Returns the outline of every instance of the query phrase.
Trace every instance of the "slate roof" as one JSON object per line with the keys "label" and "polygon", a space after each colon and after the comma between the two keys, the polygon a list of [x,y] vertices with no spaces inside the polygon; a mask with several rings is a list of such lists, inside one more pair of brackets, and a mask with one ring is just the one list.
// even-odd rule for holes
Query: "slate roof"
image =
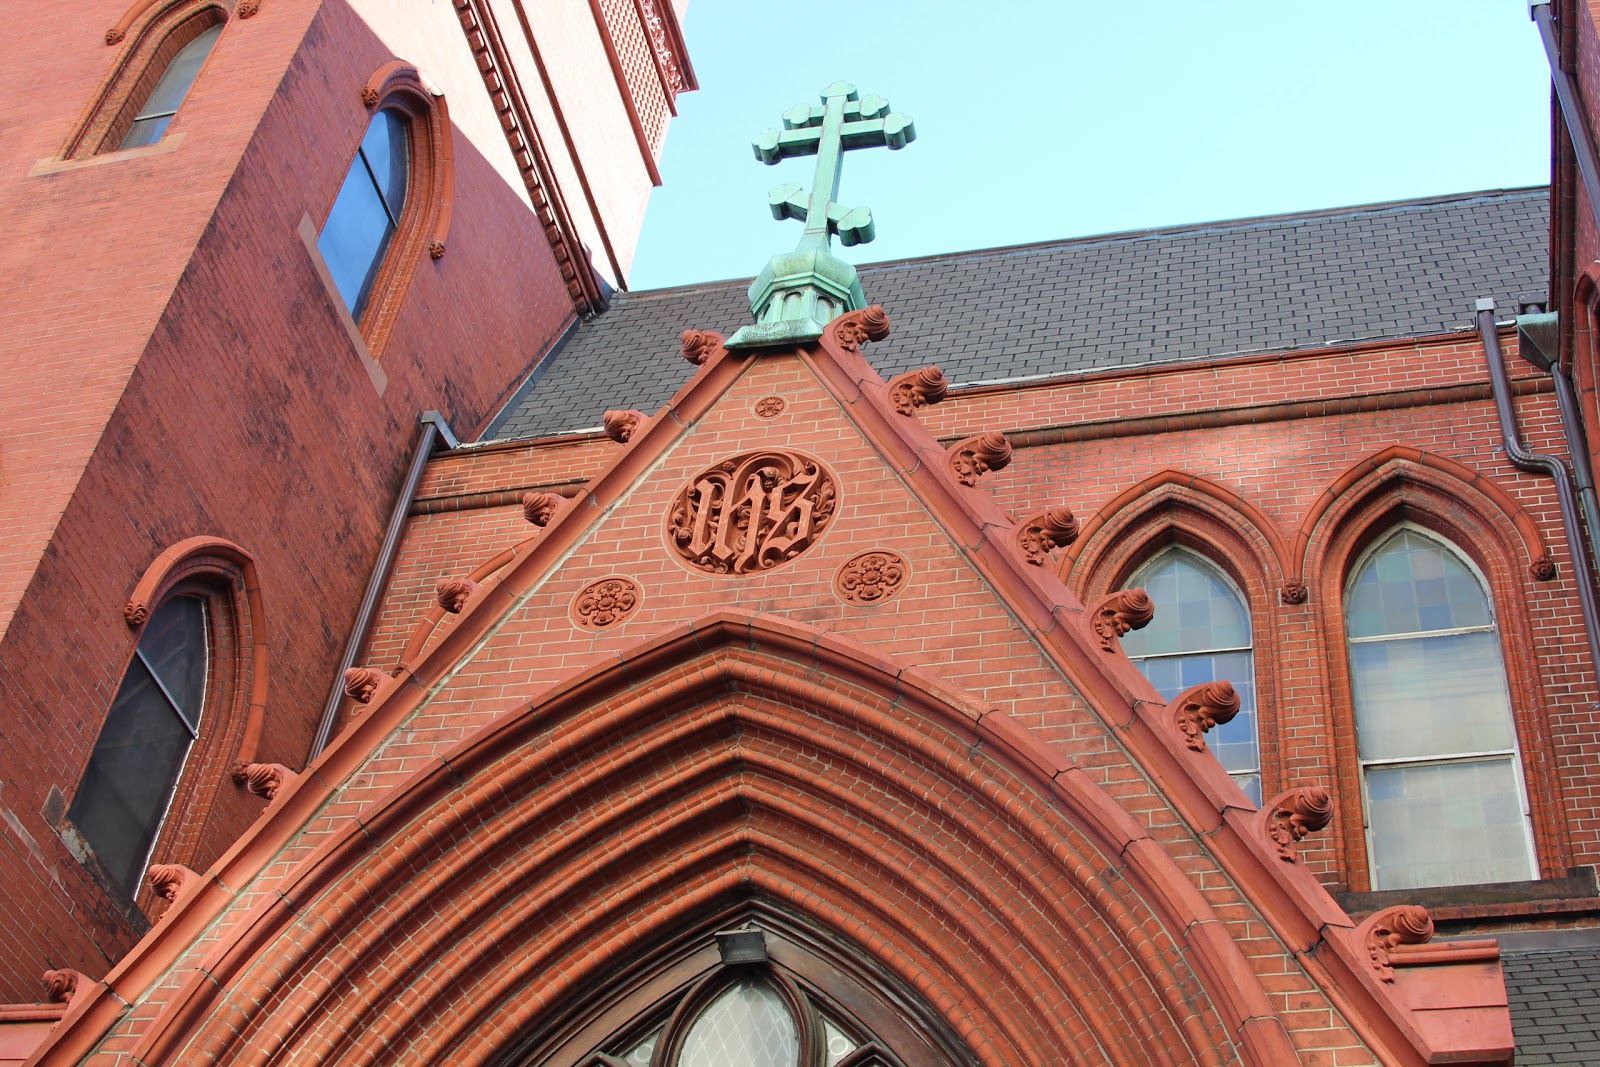
{"label": "slate roof", "polygon": [[[939,364],[954,384],[1067,374],[1148,363],[1201,360],[1342,342],[1432,334],[1471,327],[1474,299],[1491,295],[1510,315],[1518,295],[1547,289],[1548,191],[1543,187],[1460,195],[1074,239],[876,264],[859,269],[867,298],[889,310],[895,332],[870,355],[884,377],[918,366]],[[564,346],[544,361],[493,424],[485,439],[527,438],[598,426],[605,408],[658,409],[694,369],[678,357],[678,335],[684,328],[715,329],[727,335],[750,320],[743,279],[618,295],[609,311],[580,325]]]}
{"label": "slate roof", "polygon": [[1517,1067],[1536,1067],[1540,1065],[1589,1065],[1600,1063],[1600,948],[1578,951],[1554,951],[1502,954],[1502,965],[1507,987],[1515,1038]]}

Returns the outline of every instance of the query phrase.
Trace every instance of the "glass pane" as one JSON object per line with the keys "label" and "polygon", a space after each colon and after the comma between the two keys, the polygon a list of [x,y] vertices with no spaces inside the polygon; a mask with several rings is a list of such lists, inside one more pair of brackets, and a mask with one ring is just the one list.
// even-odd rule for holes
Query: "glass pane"
{"label": "glass pane", "polygon": [[823,1022],[825,1045],[826,1043],[824,1067],[832,1067],[858,1047],[856,1042],[847,1035],[832,1019],[824,1017]]}
{"label": "glass pane", "polygon": [[354,317],[359,318],[376,272],[388,243],[395,230],[366,168],[358,157],[348,173],[318,240],[318,249],[326,262],[339,292]]}
{"label": "glass pane", "polygon": [[408,136],[404,119],[395,112],[384,110],[374,117],[360,147],[360,151],[371,171],[372,178],[394,221],[398,222],[404,203],[407,188],[409,155]]}
{"label": "glass pane", "polygon": [[1497,633],[1493,631],[1355,644],[1349,645],[1359,750],[1362,760],[1409,758],[1512,749],[1513,731]]}
{"label": "glass pane", "polygon": [[118,149],[125,149],[145,146],[158,142],[175,116],[168,114],[145,119],[136,119]]}
{"label": "glass pane", "polygon": [[1477,578],[1457,556],[1441,544],[1410,529],[1402,529],[1369,558],[1348,593],[1346,606],[1349,636],[1354,638],[1492,625],[1487,596]]}
{"label": "glass pane", "polygon": [[622,1059],[631,1067],[649,1067],[651,1059],[662,1035],[663,1030],[659,1028],[627,1053]]}
{"label": "glass pane", "polygon": [[747,977],[737,982],[708,1005],[688,1031],[679,1058],[678,1067],[797,1067],[799,1044],[795,1022],[782,1000],[770,985]]}
{"label": "glass pane", "polygon": [[[205,31],[178,52],[168,65],[160,80],[135,117],[165,116],[169,118],[174,114],[191,87],[202,64],[217,40],[222,28],[221,23]],[[160,138],[167,124],[142,126],[137,120],[119,147],[126,148],[153,143]]]}
{"label": "glass pane", "polygon": [[1527,826],[1511,759],[1368,769],[1367,781],[1374,889],[1395,889],[1532,879],[1533,873],[1528,850]]}
{"label": "glass pane", "polygon": [[202,601],[194,597],[178,597],[163,603],[147,624],[138,647],[147,664],[177,703],[178,709],[192,728],[198,731],[207,675],[207,650],[205,609]]}
{"label": "glass pane", "polygon": [[1239,774],[1235,773],[1232,777],[1249,799],[1259,808],[1262,803],[1261,782],[1259,774]]}
{"label": "glass pane", "polygon": [[106,868],[130,893],[134,891],[189,745],[189,734],[138,657],[134,658],[117,694],[73,800],[69,816]]}
{"label": "glass pane", "polygon": [[1223,648],[1245,648],[1251,645],[1250,621],[1242,599],[1217,571],[1186,551],[1174,550],[1161,555],[1153,564],[1142,570],[1130,584],[1145,587],[1156,608],[1153,621],[1146,628],[1128,633],[1122,640],[1122,648],[1131,657]]}
{"label": "glass pane", "polygon": [[1206,744],[1229,772],[1252,772],[1260,769],[1257,745],[1255,695],[1253,680],[1253,654],[1248,651],[1184,656],[1170,656],[1134,661],[1136,665],[1164,699],[1170,700],[1192,685],[1221,679],[1231,681],[1240,698],[1240,711],[1230,722],[1218,726],[1206,735]]}

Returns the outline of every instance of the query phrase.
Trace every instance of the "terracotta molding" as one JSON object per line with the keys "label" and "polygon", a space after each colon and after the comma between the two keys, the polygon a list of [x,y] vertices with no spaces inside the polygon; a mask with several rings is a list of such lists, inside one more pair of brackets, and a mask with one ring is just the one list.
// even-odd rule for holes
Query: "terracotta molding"
{"label": "terracotta molding", "polygon": [[[654,156],[654,149],[645,133],[632,88],[629,84],[614,42],[613,34],[599,0],[589,0],[589,6],[616,84],[620,98],[629,120],[646,171],[653,186],[660,186],[662,181]],[[648,42],[649,36],[648,29],[641,23],[641,29]],[[671,93],[663,94],[670,101]]]}
{"label": "terracotta molding", "polygon": [[[169,10],[186,6],[200,7],[192,0],[135,0],[113,26],[107,30],[104,36],[105,43],[109,46],[120,43],[136,23],[153,8],[163,8],[150,18],[151,23],[160,18]],[[248,19],[259,11],[260,0],[238,0],[232,13],[239,19]],[[219,8],[225,5],[218,3]]]}
{"label": "terracotta molding", "polygon": [[677,116],[675,98],[678,93],[699,89],[671,0],[633,0],[635,10],[651,44],[651,52],[670,113]]}
{"label": "terracotta molding", "polygon": [[[639,771],[685,743],[697,708],[712,695],[736,692],[853,720],[875,754],[885,735],[930,769],[964,782],[974,771],[954,766],[978,745],[1030,787],[1021,794],[998,778],[981,792],[986,811],[1035,811],[1029,818],[1005,820],[1020,829],[1059,823],[1040,845],[1048,856],[1075,826],[1107,857],[1119,857],[1122,870],[1196,968],[1232,1038],[1245,1046],[1249,1062],[1280,1063],[1286,1047],[1246,1031],[1250,1020],[1273,1015],[1268,1000],[1242,954],[1175,862],[1091,779],[1001,712],[983,712],[915,670],[904,669],[849,639],[777,618],[729,610],[639,644],[617,660],[586,671],[517,714],[497,719],[379,800],[290,872],[194,973],[205,981],[187,982],[138,1042],[135,1054],[145,1064],[169,1062],[220,997],[295,920],[310,921],[330,943],[342,940],[341,925],[381,913],[386,922],[404,923],[407,916],[335,899],[328,890],[357,878],[364,858],[419,824],[431,827],[426,838],[455,836],[445,823],[482,820],[469,797],[515,798],[541,788],[564,791],[555,767],[592,757],[596,745],[624,730],[631,739],[626,763],[608,765],[604,778],[631,784],[649,778]],[[818,744],[871,778],[887,771],[864,749],[855,752],[834,729],[823,731],[740,702],[720,709],[693,729],[712,729],[728,715],[754,718],[762,731],[782,731],[796,744]],[[501,847],[484,840],[462,854],[469,867],[436,870],[418,886],[477,883]],[[1156,983],[1192,1049],[1210,1047],[1214,1039],[1180,988]],[[1094,911],[1114,920],[1131,948],[1148,947],[1142,967],[1156,966],[1163,952],[1140,933],[1140,914],[1104,901]],[[1096,895],[1098,863],[1067,861],[1059,874]],[[844,804],[859,799],[859,791],[841,782],[804,776]],[[1060,877],[1026,876],[1043,903],[1059,897]],[[723,767],[761,760],[755,751],[730,752],[718,742]],[[1072,932],[1082,916],[1063,900],[1056,930]],[[616,850],[612,863],[662,852],[643,845]],[[735,838],[719,845],[731,857],[748,856],[750,843]],[[358,892],[388,892],[388,881],[360,878]],[[310,946],[298,941],[292,951],[304,967],[316,963]],[[582,842],[572,841],[570,858],[550,857],[550,865],[581,862]],[[826,836],[839,827],[826,818],[809,818],[812,831]],[[982,847],[987,819],[974,815],[969,834]],[[1033,935],[1020,912],[1007,920],[1026,941]],[[631,806],[634,818],[661,806],[642,796]],[[617,820],[609,804],[583,802],[580,807]],[[281,809],[264,817],[263,823],[301,818]],[[366,939],[367,952],[382,951],[387,938]],[[983,906],[971,918],[982,923],[997,910]],[[1093,985],[1065,974],[1091,997]],[[1086,963],[1098,958],[1092,942],[1085,944]],[[602,954],[589,953],[593,966],[609,966]],[[1143,1028],[1145,1013],[1135,1012],[1127,1021]],[[502,834],[515,830],[503,818],[494,824]],[[407,908],[429,907],[427,892]],[[293,960],[278,959],[274,971],[288,970]],[[827,873],[813,865],[808,883]],[[294,1011],[317,1007],[302,998]],[[388,997],[368,1001],[379,1011]],[[487,795],[470,786],[481,778]],[[779,764],[770,773],[792,773]]]}
{"label": "terracotta molding", "polygon": [[1113,498],[1082,525],[1077,538],[1062,550],[1058,572],[1064,578],[1070,575],[1079,556],[1102,528],[1136,502],[1148,498],[1167,485],[1189,491],[1220,505],[1228,512],[1241,516],[1270,546],[1281,574],[1288,570],[1289,552],[1273,521],[1255,505],[1242,496],[1205,477],[1173,469],[1166,469],[1144,478]]}
{"label": "terracotta molding", "polygon": [[[237,13],[228,0],[137,0],[103,36],[107,45],[122,44],[131,33],[112,68],[77,121],[59,156],[62,161],[122,152],[117,147],[131,126],[135,104],[151,91],[174,56],[188,43],[213,26],[232,21]],[[162,141],[181,135],[181,130],[171,130]]]}
{"label": "terracotta molding", "polygon": [[[513,6],[539,77],[546,101],[554,117],[566,152],[577,178],[606,255],[621,288],[626,290],[626,280],[580,156],[525,10],[524,0],[513,0]],[[485,0],[455,0],[460,11],[463,4],[469,4],[487,39],[499,43],[492,54],[497,58],[496,69],[508,87],[515,87],[514,64],[510,62],[489,3]],[[602,311],[606,304],[575,230],[570,230],[572,246],[577,255],[575,268],[592,272],[585,284],[595,288],[597,301],[587,308],[579,308],[588,315]],[[526,117],[526,127],[530,133],[536,131],[524,101],[519,113]],[[554,190],[554,171],[547,168],[543,170]],[[523,100],[521,93],[517,88],[515,100]],[[537,142],[530,140],[530,147]]]}
{"label": "terracotta molding", "polygon": [[[606,301],[586,256],[574,222],[555,177],[549,156],[533,119],[513,63],[510,58],[488,0],[452,0],[467,43],[479,67],[535,213],[561,273],[574,308],[582,315],[591,315],[602,309]],[[573,158],[590,211],[598,220],[597,209],[581,167]],[[548,94],[548,80],[529,32],[529,42]]]}
{"label": "terracotta molding", "polygon": [[373,114],[387,109],[405,117],[409,128],[411,179],[396,232],[371,285],[369,300],[357,326],[373,357],[380,355],[394,327],[407,291],[425,253],[432,261],[442,258],[453,212],[454,172],[452,128],[446,99],[414,65],[394,59],[375,70],[361,90],[360,101]]}
{"label": "terracotta molding", "polygon": [[245,604],[252,630],[252,685],[245,714],[244,732],[233,758],[233,762],[246,763],[254,760],[264,729],[268,688],[269,645],[263,596],[254,557],[249,551],[230,541],[218,537],[196,536],[177,543],[158,555],[138,581],[123,610],[125,618],[132,627],[141,627],[172,585],[173,573],[191,561],[202,562],[208,557],[219,559],[237,568],[242,579],[245,596]]}
{"label": "terracotta molding", "polygon": [[[883,381],[861,356],[834,343],[825,331],[820,344],[801,350],[802,358],[845,409],[875,449],[890,463],[974,566],[998,592],[1048,656],[1094,708],[1165,706],[1144,678],[1123,656],[1104,656],[1086,638],[1082,605],[1049,569],[1029,566],[1004,543],[1013,525],[988,494],[957,487],[937,441],[914,420],[902,418],[884,401]],[[1121,729],[1132,758],[1158,783],[1183,820],[1197,833],[1210,835],[1215,857],[1238,883],[1253,885],[1252,897],[1270,926],[1300,955],[1370,1046],[1394,1063],[1421,1064],[1432,1054],[1408,1010],[1364,977],[1363,963],[1342,940],[1323,937],[1325,928],[1351,926],[1350,920],[1304,866],[1283,864],[1249,823],[1233,824],[1254,808],[1213,758],[1182,749],[1168,731],[1152,729],[1144,715],[1134,714],[1129,723],[1106,722]]]}
{"label": "terracotta molding", "polygon": [[587,480],[575,480],[571,482],[530,484],[501,490],[494,490],[420,498],[414,501],[408,515],[419,515],[476,510],[519,505],[528,493],[541,491],[554,493],[569,498],[578,496]]}
{"label": "terracotta molding", "polygon": [[[1305,581],[1305,563],[1307,548],[1319,531],[1323,518],[1336,501],[1360,487],[1364,493],[1377,488],[1371,477],[1377,473],[1382,480],[1384,468],[1404,462],[1436,472],[1457,483],[1461,494],[1479,493],[1513,524],[1522,541],[1530,566],[1551,557],[1534,520],[1490,477],[1444,456],[1397,444],[1355,464],[1338,477],[1314,502],[1296,530],[1290,563],[1285,569],[1293,580]],[[1386,476],[1403,478],[1407,475],[1402,467],[1394,466]]]}
{"label": "terracotta molding", "polygon": [[[1132,379],[1145,379],[1193,373],[1219,367],[1227,370],[1263,364],[1295,362],[1378,352],[1395,353],[1395,358],[1416,358],[1425,361],[1430,348],[1457,346],[1482,353],[1475,332],[1469,327],[1461,331],[1415,337],[1411,336],[1233,355],[1221,354],[1189,360],[1165,361],[1129,367],[1115,367],[1038,379],[957,386],[955,392],[959,397],[980,396],[1058,386]],[[1503,340],[1515,340],[1515,328],[1503,328],[1500,332]],[[1525,380],[1539,380],[1543,377],[1530,373]],[[879,268],[896,265],[890,262],[873,265]]]}
{"label": "terracotta molding", "polygon": [[[1345,645],[1344,584],[1361,549],[1402,521],[1414,521],[1473,561],[1482,572],[1497,623],[1512,713],[1520,747],[1540,869],[1563,871],[1575,861],[1567,820],[1568,805],[1548,725],[1549,710],[1539,663],[1540,643],[1529,615],[1526,592],[1531,579],[1517,556],[1530,550],[1526,530],[1486,490],[1494,483],[1468,469],[1471,482],[1446,467],[1415,462],[1394,447],[1352,468],[1343,492],[1323,494],[1326,504],[1315,524],[1304,524],[1303,566],[1317,595],[1313,599],[1314,620],[1326,649],[1339,650]],[[1323,656],[1324,692],[1331,693],[1331,765],[1340,768],[1337,792],[1346,815],[1340,830],[1349,889],[1367,891],[1366,847],[1348,657],[1335,654]]]}
{"label": "terracotta molding", "polygon": [[[1005,431],[1016,447],[1022,448],[1246,425],[1421,407],[1492,400],[1488,384],[1470,384],[1347,395],[1321,399],[1174,412],[1170,414],[1121,418]],[[1552,394],[1554,387],[1547,377],[1517,379],[1511,383],[1514,396]],[[964,400],[974,394],[969,390],[956,390],[952,397]],[[940,439],[947,442],[960,439],[954,435]]]}

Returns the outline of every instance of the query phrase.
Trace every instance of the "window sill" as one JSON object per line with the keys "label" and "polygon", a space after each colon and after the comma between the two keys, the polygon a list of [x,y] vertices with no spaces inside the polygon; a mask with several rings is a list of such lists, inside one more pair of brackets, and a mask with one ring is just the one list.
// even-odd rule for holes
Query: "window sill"
{"label": "window sill", "polygon": [[372,356],[358,325],[350,314],[339,292],[327,264],[317,246],[319,230],[308,215],[303,215],[297,231],[308,253],[312,264],[328,293],[334,311],[343,325],[380,398],[384,395],[387,385],[387,374]]}
{"label": "window sill", "polygon": [[184,135],[181,131],[164,136],[156,144],[72,158],[47,158],[38,160],[29,170],[30,177],[149,157],[174,151],[183,143]]}
{"label": "window sill", "polygon": [[1600,913],[1600,887],[1594,867],[1579,867],[1564,877],[1524,881],[1369,892],[1343,892],[1333,894],[1338,903],[1355,918],[1360,919],[1385,908],[1405,903],[1424,906],[1437,923],[1552,917]]}

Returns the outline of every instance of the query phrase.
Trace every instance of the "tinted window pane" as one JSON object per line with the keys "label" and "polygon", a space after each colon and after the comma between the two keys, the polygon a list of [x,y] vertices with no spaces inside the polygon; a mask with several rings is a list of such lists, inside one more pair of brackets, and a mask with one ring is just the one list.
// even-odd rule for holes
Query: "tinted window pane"
{"label": "tinted window pane", "polygon": [[193,597],[177,597],[164,603],[149,621],[141,638],[138,651],[172,697],[189,725],[198,731],[207,673],[207,648],[205,609],[202,601]]}
{"label": "tinted window pane", "polygon": [[359,318],[372,282],[394,229],[369,175],[359,157],[348,174],[318,240],[318,248],[329,268],[340,295],[353,316]]}
{"label": "tinted window pane", "polygon": [[1492,625],[1488,599],[1478,580],[1460,559],[1442,545],[1412,530],[1401,530],[1368,559],[1350,590],[1347,599],[1348,634],[1354,638]]}
{"label": "tinted window pane", "polygon": [[139,658],[135,657],[117,694],[73,800],[69,816],[106,868],[131,894],[136,886],[190,742],[189,734]]}
{"label": "tinted window pane", "polygon": [[1146,628],[1128,633],[1121,643],[1129,656],[1175,653],[1205,649],[1244,648],[1251,644],[1249,617],[1241,599],[1216,571],[1188,552],[1172,551],[1161,555],[1152,565],[1142,570],[1132,584],[1144,586],[1156,607],[1155,618]]}
{"label": "tinted window pane", "polygon": [[1366,760],[1422,757],[1510,749],[1514,742],[1498,635],[1492,631],[1354,644],[1349,645],[1360,754]]}
{"label": "tinted window pane", "polygon": [[[139,109],[136,117],[164,117],[169,121],[192,86],[200,68],[219,36],[222,28],[220,24],[205,31],[178,52],[145,102]],[[153,143],[159,139],[166,129],[167,122],[143,123],[136,121],[119,147],[128,148]]]}
{"label": "tinted window pane", "polygon": [[379,112],[369,126],[360,149],[376,185],[394,220],[398,222],[404,203],[408,179],[409,150],[405,122],[398,114],[388,110]]}
{"label": "tinted window pane", "polygon": [[1510,758],[1499,760],[1369,769],[1367,775],[1374,886],[1380,890],[1520,880],[1532,878],[1520,793]]}
{"label": "tinted window pane", "polygon": [[743,979],[736,983],[707,1006],[688,1031],[678,1061],[678,1067],[796,1067],[799,1054],[798,1036],[795,1023],[786,1006],[774,990],[764,983],[753,979]]}

